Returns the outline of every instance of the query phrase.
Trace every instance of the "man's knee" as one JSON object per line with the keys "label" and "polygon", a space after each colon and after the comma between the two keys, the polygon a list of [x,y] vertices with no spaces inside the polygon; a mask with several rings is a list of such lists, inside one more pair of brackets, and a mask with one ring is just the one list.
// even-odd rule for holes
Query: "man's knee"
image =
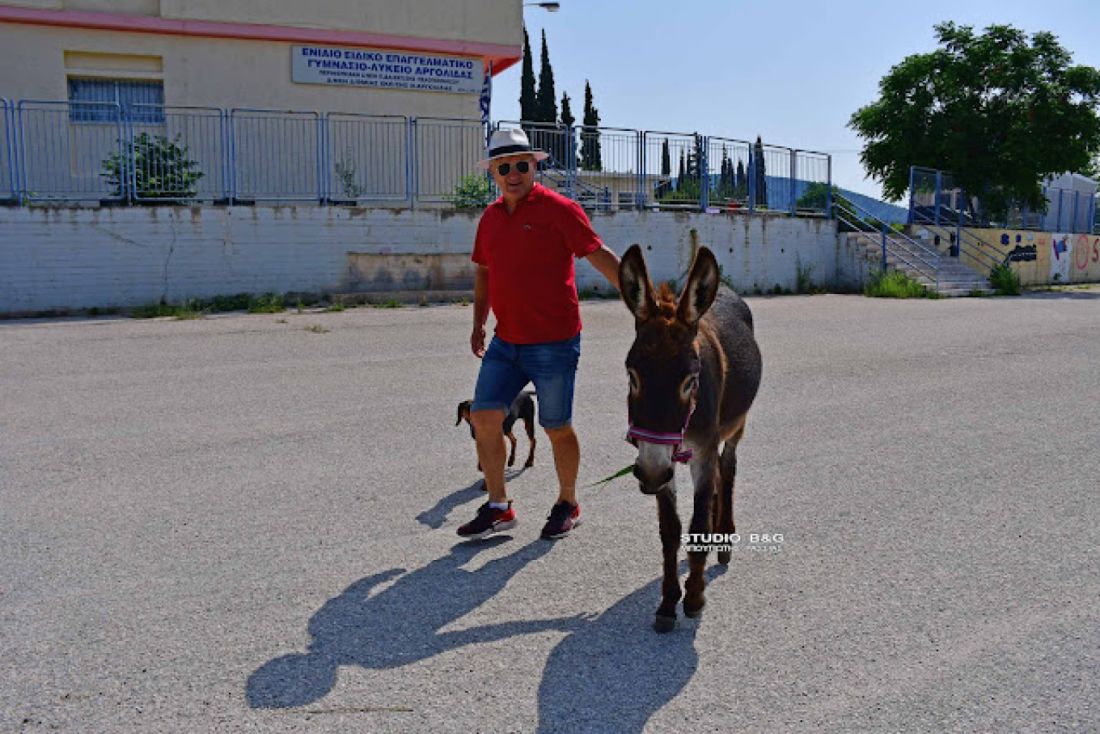
{"label": "man's knee", "polygon": [[473,412],[470,416],[471,423],[475,429],[475,433],[478,438],[484,436],[488,438],[499,435],[502,436],[503,432],[502,428],[505,415],[505,411],[501,410],[482,410]]}
{"label": "man's knee", "polygon": [[557,443],[563,441],[576,441],[576,435],[571,424],[557,427],[544,429],[552,443]]}

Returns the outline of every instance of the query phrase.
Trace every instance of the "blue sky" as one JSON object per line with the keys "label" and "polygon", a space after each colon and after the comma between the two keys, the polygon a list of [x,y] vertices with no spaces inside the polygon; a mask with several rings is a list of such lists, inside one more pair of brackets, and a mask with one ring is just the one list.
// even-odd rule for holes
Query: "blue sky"
{"label": "blue sky", "polygon": [[[866,178],[858,159],[860,140],[846,125],[852,112],[877,98],[877,82],[903,57],[936,49],[932,25],[947,19],[981,29],[992,23],[1007,23],[1030,32],[1052,31],[1077,63],[1100,67],[1100,3],[1096,0],[1050,0],[1043,2],[972,0],[897,2],[710,0],[674,2],[651,0],[561,0],[561,10],[554,14],[537,7],[523,8],[532,43],[537,76],[541,30],[546,31],[558,99],[563,91],[569,92],[576,117],[581,117],[585,79],[589,79],[604,126],[702,133],[744,139],[760,136],[768,143],[832,153],[835,183],[872,196],[881,193],[876,182]],[[494,78],[492,119],[517,120],[521,65],[517,64]]]}

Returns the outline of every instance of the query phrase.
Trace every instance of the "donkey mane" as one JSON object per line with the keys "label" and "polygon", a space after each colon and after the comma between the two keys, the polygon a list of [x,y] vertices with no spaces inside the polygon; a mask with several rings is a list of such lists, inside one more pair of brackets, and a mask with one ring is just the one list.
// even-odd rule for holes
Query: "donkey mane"
{"label": "donkey mane", "polygon": [[675,319],[677,310],[677,295],[667,283],[662,283],[658,292],[656,300],[658,309],[658,317],[668,321]]}

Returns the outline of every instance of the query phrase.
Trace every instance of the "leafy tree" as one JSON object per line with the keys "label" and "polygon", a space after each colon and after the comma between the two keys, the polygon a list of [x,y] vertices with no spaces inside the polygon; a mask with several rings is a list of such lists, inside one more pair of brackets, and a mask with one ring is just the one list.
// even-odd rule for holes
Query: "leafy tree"
{"label": "leafy tree", "polygon": [[887,200],[899,200],[907,190],[910,166],[917,165],[950,170],[967,193],[978,196],[992,215],[1003,214],[1013,200],[1041,211],[1045,206],[1040,183],[1045,176],[1069,171],[1090,173],[1100,145],[1100,120],[1095,109],[1100,100],[1100,70],[1071,63],[1071,56],[1049,32],[1034,33],[1030,38],[1010,25],[991,25],[979,36],[972,27],[946,22],[934,26],[940,47],[933,52],[907,56],[879,81],[880,99],[854,112],[849,124],[865,141],[860,161],[882,185]]}
{"label": "leafy tree", "polygon": [[524,27],[524,52],[522,66],[520,104],[521,121],[535,121],[537,114],[537,99],[533,66],[533,62],[528,34]]}
{"label": "leafy tree", "polygon": [[759,134],[753,148],[752,161],[754,172],[754,205],[766,207],[768,202],[767,187],[766,165],[762,141]]}
{"label": "leafy tree", "polygon": [[583,170],[598,171],[603,171],[601,146],[598,129],[600,122],[599,113],[593,102],[593,98],[590,83],[586,80],[582,131],[581,135],[582,141],[581,158]]}

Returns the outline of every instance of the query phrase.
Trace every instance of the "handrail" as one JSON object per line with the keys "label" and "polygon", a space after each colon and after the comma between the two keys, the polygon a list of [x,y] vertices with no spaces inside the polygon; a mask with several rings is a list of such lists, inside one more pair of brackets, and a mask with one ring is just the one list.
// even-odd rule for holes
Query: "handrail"
{"label": "handrail", "polygon": [[852,233],[865,238],[884,250],[884,257],[883,268],[887,267],[885,257],[892,257],[908,266],[919,274],[932,282],[934,286],[938,285],[938,265],[929,263],[925,259],[914,256],[916,261],[908,256],[912,253],[900,247],[891,239],[889,234],[881,230],[869,229],[862,228],[871,226],[867,222],[859,219],[853,220],[847,218],[842,207],[838,206],[834,208],[836,219],[852,228]]}
{"label": "handrail", "polygon": [[[960,255],[964,252],[979,263],[981,267],[986,267],[991,270],[992,268],[1002,264],[1001,260],[985,250],[985,241],[969,232],[967,228],[962,227],[957,221],[953,227],[956,235],[955,242],[959,249]],[[923,217],[917,216],[913,223],[917,225],[949,232],[953,229],[950,225],[942,224],[937,225],[932,221],[924,221]]]}
{"label": "handrail", "polygon": [[[938,251],[900,232],[893,230],[881,234],[885,241],[887,254],[891,255],[934,282],[938,282],[940,255]],[[859,226],[871,227],[867,219],[878,220],[878,217],[865,208],[845,197],[841,202],[835,202],[834,206],[838,219],[864,234],[867,230],[858,230]],[[848,219],[842,215],[847,210],[854,219],[860,220],[858,224]]]}

